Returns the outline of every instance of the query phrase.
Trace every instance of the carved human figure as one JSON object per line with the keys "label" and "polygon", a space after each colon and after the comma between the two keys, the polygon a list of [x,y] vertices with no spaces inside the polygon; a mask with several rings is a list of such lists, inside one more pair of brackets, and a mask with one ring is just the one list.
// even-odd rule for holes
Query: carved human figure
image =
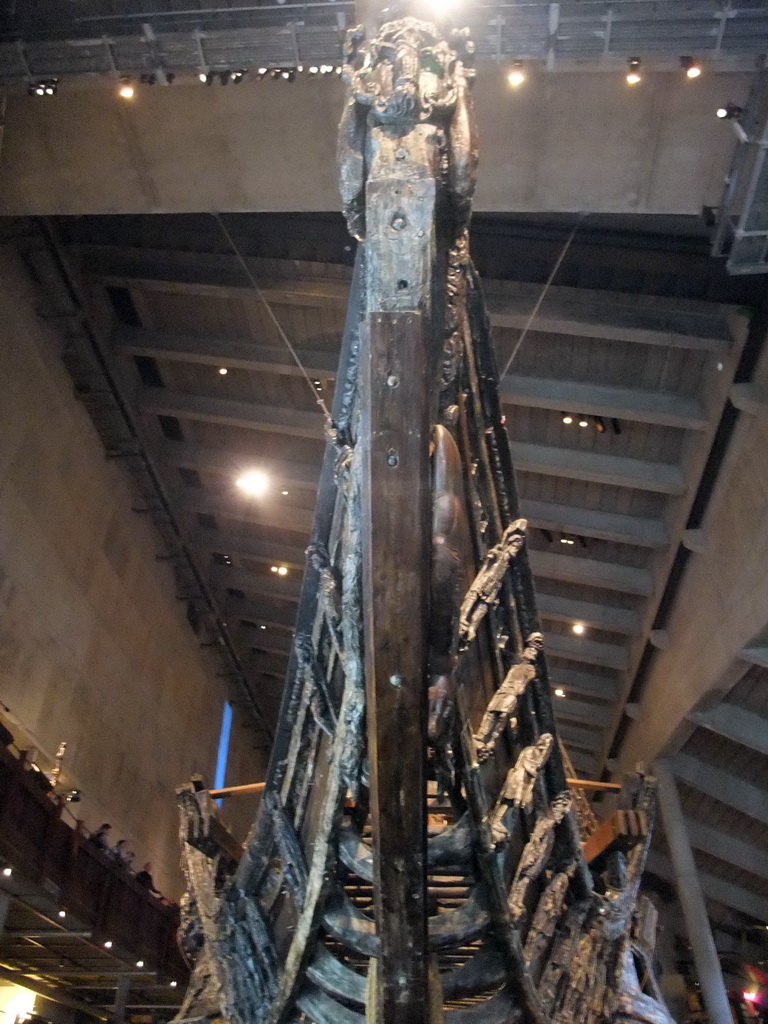
{"label": "carved human figure", "polygon": [[539,653],[543,648],[544,639],[542,633],[534,632],[528,638],[519,663],[510,668],[501,685],[490,699],[479,728],[475,735],[478,761],[483,764],[492,754],[496,743],[509,723],[514,730],[517,721],[513,716],[520,698],[528,685],[536,675],[535,661]]}
{"label": "carved human figure", "polygon": [[518,519],[507,526],[500,541],[486,553],[483,564],[465,596],[461,606],[459,623],[460,649],[466,649],[476,635],[478,627],[489,609],[495,606],[498,600],[498,595],[511,559],[517,554],[524,542],[527,523],[526,519]]}
{"label": "carved human figure", "polygon": [[539,773],[549,757],[554,745],[554,740],[552,734],[546,733],[541,735],[538,741],[522,750],[513,768],[508,772],[498,801],[489,821],[493,840],[497,846],[509,840],[510,834],[504,823],[504,818],[509,808],[514,806],[526,809],[532,804],[534,786]]}
{"label": "carved human figure", "polygon": [[569,883],[576,866],[572,863],[566,870],[558,873],[551,879],[540,899],[533,916],[524,948],[525,963],[534,971],[551,944],[556,929],[562,918],[563,907]]}
{"label": "carved human figure", "polygon": [[509,894],[508,905],[513,919],[520,928],[526,914],[526,899],[530,886],[544,871],[553,849],[556,827],[570,810],[572,802],[571,794],[566,790],[558,795],[553,801],[547,814],[538,819],[520,858]]}

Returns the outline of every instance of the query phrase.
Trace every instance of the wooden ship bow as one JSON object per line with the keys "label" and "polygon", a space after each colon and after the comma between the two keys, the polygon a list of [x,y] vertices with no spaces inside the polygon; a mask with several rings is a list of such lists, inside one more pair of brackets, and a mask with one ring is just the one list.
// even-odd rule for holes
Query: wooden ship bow
{"label": "wooden ship bow", "polygon": [[183,858],[188,883],[181,942],[195,968],[179,1020],[220,1018],[232,1024],[472,1024],[670,1020],[656,990],[651,963],[652,906],[637,898],[652,816],[652,781],[638,776],[622,797],[638,828],[614,835],[587,862],[558,743],[535,598],[484,304],[468,249],[468,226],[477,157],[470,94],[472,44],[465,33],[405,15],[386,22],[369,42],[358,29],[349,33],[344,74],[347,91],[339,138],[340,182],[346,217],[359,242],[328,440],[280,721],[258,816],[242,853],[222,840],[212,800],[192,786],[180,788]]}

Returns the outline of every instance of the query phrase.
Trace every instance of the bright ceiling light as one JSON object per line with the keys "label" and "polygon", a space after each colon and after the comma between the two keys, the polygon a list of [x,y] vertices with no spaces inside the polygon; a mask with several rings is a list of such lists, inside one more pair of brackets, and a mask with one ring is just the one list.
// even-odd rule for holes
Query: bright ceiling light
{"label": "bright ceiling light", "polygon": [[700,76],[702,72],[701,65],[689,56],[684,56],[680,58],[681,67],[685,70],[688,79],[694,79]]}
{"label": "bright ceiling light", "polygon": [[170,983],[170,987],[173,988],[177,987],[177,982],[174,980],[173,979]]}
{"label": "bright ceiling light", "polygon": [[127,82],[120,87],[118,91],[118,95],[122,98],[128,100],[134,98],[135,92],[134,87]]}
{"label": "bright ceiling light", "polygon": [[565,691],[561,688],[556,688],[554,691],[555,696],[559,697],[560,698],[565,697]]}
{"label": "bright ceiling light", "polygon": [[108,940],[104,942],[104,948],[108,949],[112,949],[113,944],[111,940]]}
{"label": "bright ceiling light", "polygon": [[11,877],[12,873],[12,868],[10,867],[5,867],[2,872],[5,877]]}
{"label": "bright ceiling light", "polygon": [[280,566],[277,570],[278,575],[282,576],[286,576],[288,573],[288,569],[284,566]]}
{"label": "bright ceiling light", "polygon": [[229,370],[225,367],[220,367],[218,371],[219,374],[223,376],[227,374]]}
{"label": "bright ceiling light", "polygon": [[640,69],[641,63],[639,59],[630,59],[629,64],[629,71],[626,77],[627,84],[632,85],[640,83],[641,79]]}
{"label": "bright ceiling light", "polygon": [[701,69],[698,65],[694,65],[686,70],[686,76],[690,79],[695,79],[701,75]]}
{"label": "bright ceiling light", "polygon": [[577,635],[583,635],[585,631],[585,627],[584,624],[578,622],[573,624],[572,629],[573,633]]}
{"label": "bright ceiling light", "polygon": [[289,494],[288,490],[282,490],[282,492],[281,492],[283,496],[287,496]]}
{"label": "bright ceiling light", "polygon": [[268,490],[269,482],[267,475],[261,471],[253,470],[242,475],[236,482],[238,487],[250,496],[261,496]]}
{"label": "bright ceiling light", "polygon": [[136,967],[139,968],[143,968],[144,966],[144,962],[143,960],[140,960],[136,961]]}
{"label": "bright ceiling light", "polygon": [[64,910],[60,910],[58,913],[59,918],[63,919],[66,917],[66,913]]}
{"label": "bright ceiling light", "polygon": [[199,81],[203,83],[206,83],[208,77],[206,72],[199,72],[198,77]]}
{"label": "bright ceiling light", "polygon": [[520,62],[515,62],[512,66],[512,68],[507,77],[508,82],[511,87],[516,88],[523,84],[526,79],[526,75],[522,65]]}
{"label": "bright ceiling light", "polygon": [[272,566],[271,567],[271,572],[276,573],[278,572],[278,567],[274,565]]}
{"label": "bright ceiling light", "polygon": [[584,428],[588,426],[588,422],[586,419],[582,418],[578,423],[579,427]]}
{"label": "bright ceiling light", "polygon": [[562,420],[563,424],[567,425],[571,425],[573,422],[573,416],[566,414],[562,414]]}

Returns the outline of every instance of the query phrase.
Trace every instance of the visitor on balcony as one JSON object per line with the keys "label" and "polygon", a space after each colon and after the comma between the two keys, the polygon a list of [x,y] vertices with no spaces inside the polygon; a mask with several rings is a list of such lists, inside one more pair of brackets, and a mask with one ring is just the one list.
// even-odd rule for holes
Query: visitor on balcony
{"label": "visitor on balcony", "polygon": [[108,823],[104,823],[95,832],[90,835],[89,840],[92,844],[103,850],[109,850],[109,834],[111,830],[111,825]]}

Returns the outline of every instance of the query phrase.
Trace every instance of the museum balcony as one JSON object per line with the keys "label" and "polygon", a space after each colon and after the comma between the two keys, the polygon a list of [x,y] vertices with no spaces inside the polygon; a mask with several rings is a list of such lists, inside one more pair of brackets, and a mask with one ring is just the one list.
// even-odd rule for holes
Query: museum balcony
{"label": "museum balcony", "polygon": [[15,983],[61,1005],[101,1019],[153,1014],[169,1020],[178,1007],[189,973],[175,941],[180,919],[178,907],[158,898],[139,884],[127,869],[90,841],[82,824],[71,817],[69,805],[54,792],[47,777],[28,761],[25,754],[0,747],[0,980]]}

